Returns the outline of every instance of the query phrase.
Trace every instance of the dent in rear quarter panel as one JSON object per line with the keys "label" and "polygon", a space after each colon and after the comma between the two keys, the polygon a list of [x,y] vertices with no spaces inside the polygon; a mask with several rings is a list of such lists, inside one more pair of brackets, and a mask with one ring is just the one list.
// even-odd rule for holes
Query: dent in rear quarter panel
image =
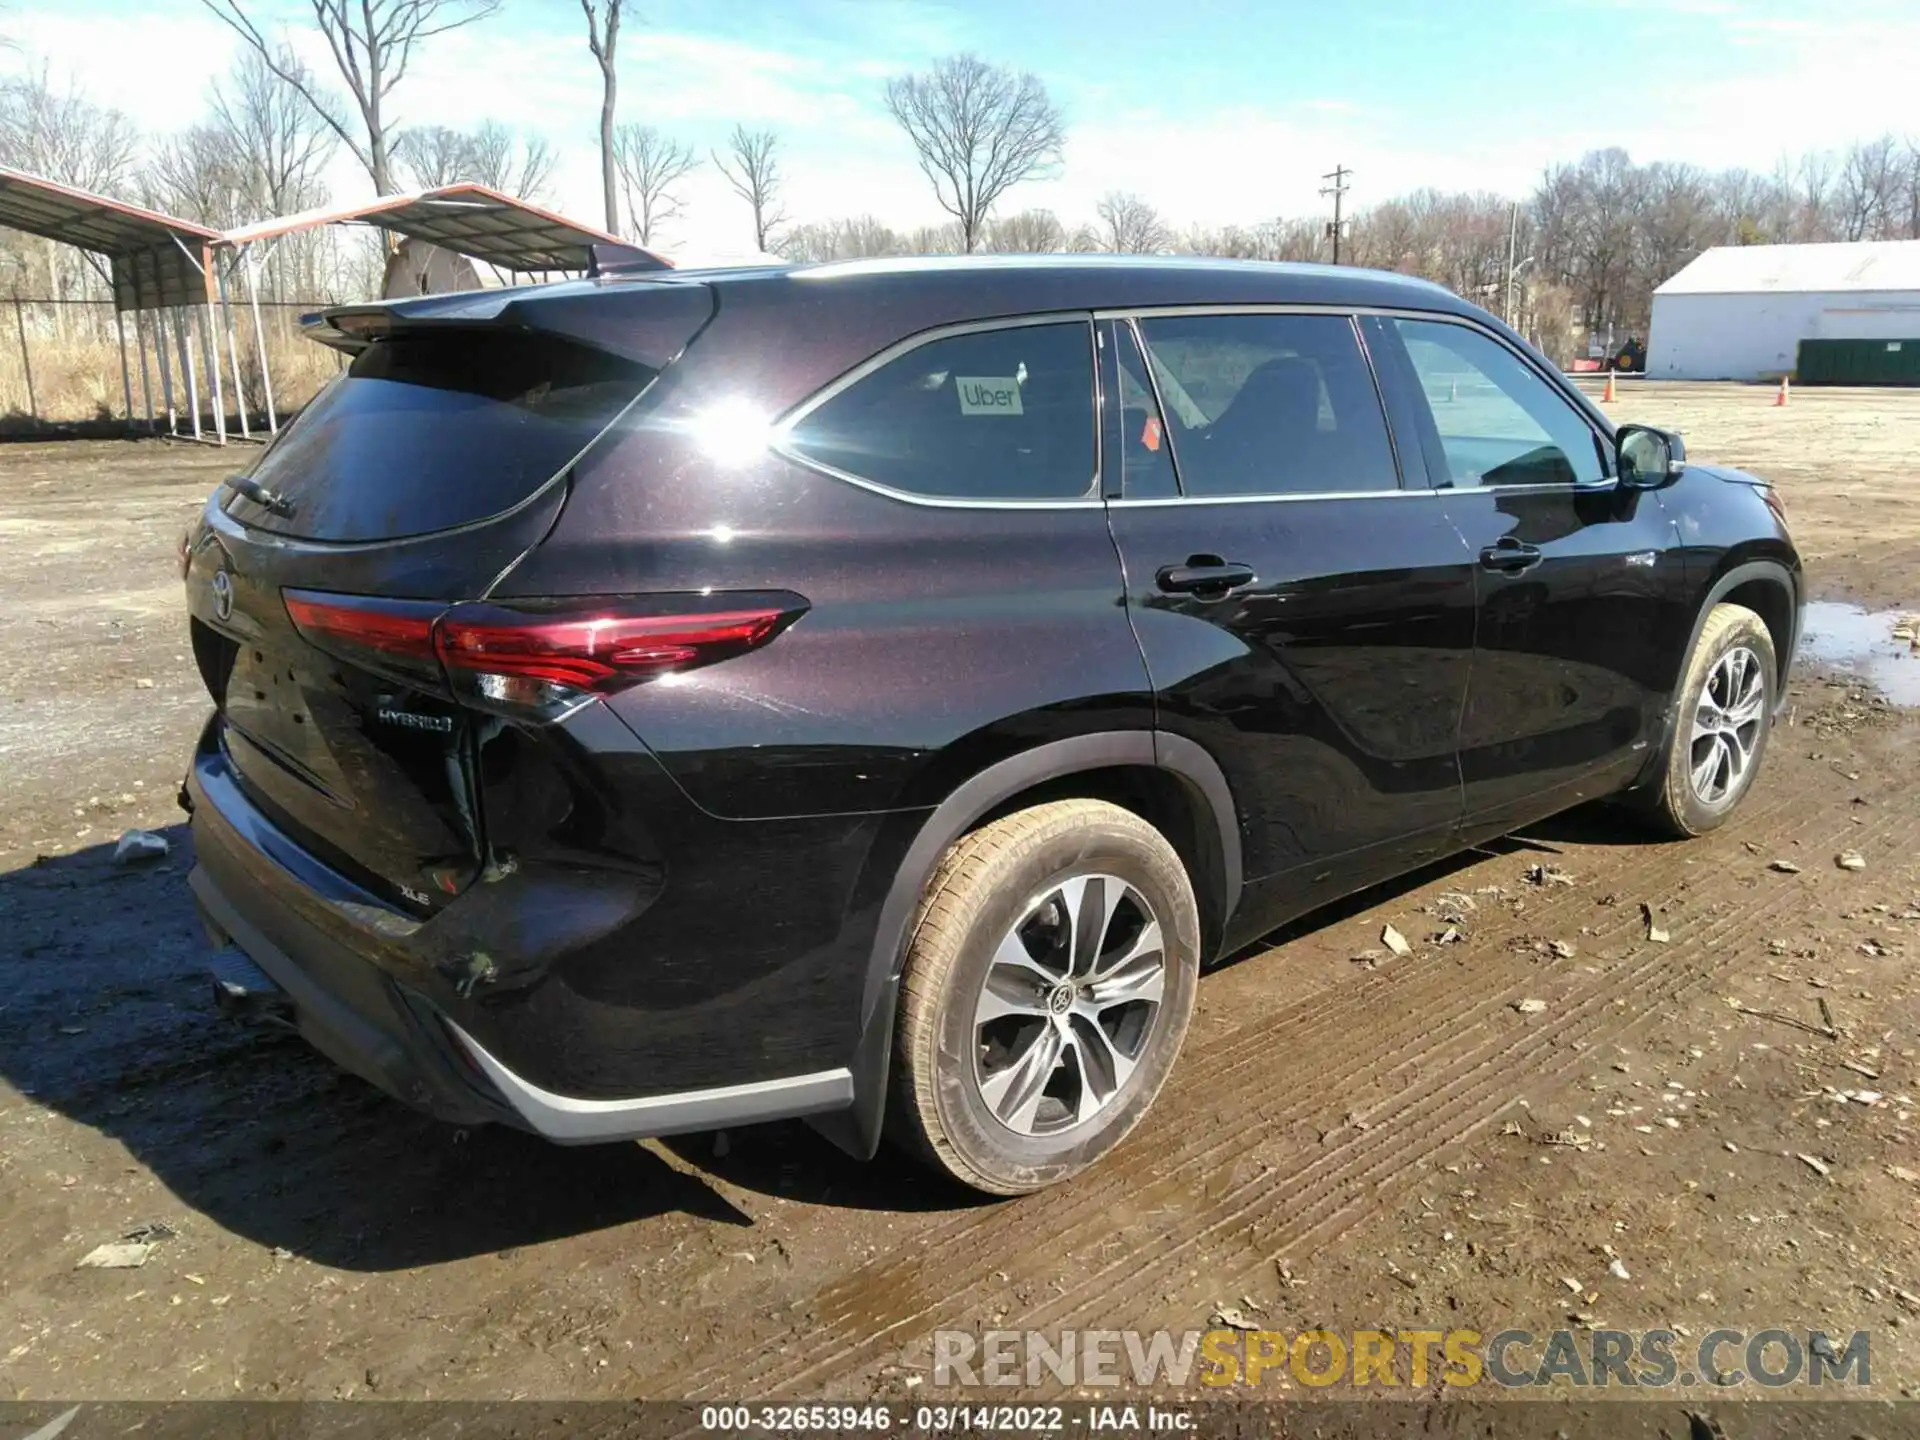
{"label": "dent in rear quarter panel", "polygon": [[483,744],[487,827],[504,872],[478,884],[433,922],[435,966],[408,978],[463,1029],[522,1077],[565,1095],[614,1098],[783,1078],[847,1064],[856,1039],[862,969],[873,923],[853,894],[883,817],[835,816],[748,822],[719,820],[695,806],[606,707],[594,704],[560,725],[530,731],[505,726]]}

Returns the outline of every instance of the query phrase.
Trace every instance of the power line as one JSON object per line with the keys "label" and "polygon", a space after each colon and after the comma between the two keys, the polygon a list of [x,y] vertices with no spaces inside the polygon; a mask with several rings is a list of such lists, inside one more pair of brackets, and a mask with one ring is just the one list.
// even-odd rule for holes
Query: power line
{"label": "power line", "polygon": [[1346,182],[1353,172],[1343,165],[1337,164],[1334,171],[1324,174],[1321,179],[1333,182],[1319,191],[1320,195],[1332,195],[1334,204],[1334,218],[1329,228],[1333,244],[1333,264],[1339,265],[1342,224],[1342,199],[1350,187]]}

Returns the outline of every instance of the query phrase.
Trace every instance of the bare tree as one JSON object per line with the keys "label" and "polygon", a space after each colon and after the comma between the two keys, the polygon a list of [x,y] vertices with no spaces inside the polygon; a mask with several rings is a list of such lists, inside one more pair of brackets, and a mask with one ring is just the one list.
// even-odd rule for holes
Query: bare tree
{"label": "bare tree", "polygon": [[152,208],[222,230],[256,218],[247,159],[222,126],[202,122],[166,139],[158,145],[140,180],[141,199]]}
{"label": "bare tree", "polygon": [[698,164],[690,146],[668,138],[650,126],[630,124],[619,127],[615,135],[615,161],[627,206],[629,222],[636,239],[643,245],[651,243],[659,226],[681,214],[676,187]]}
{"label": "bare tree", "polygon": [[542,199],[547,195],[557,158],[550,144],[543,138],[529,133],[517,137],[510,128],[493,121],[486,121],[469,138],[469,178],[496,190],[526,200]]}
{"label": "bare tree", "polygon": [[[56,88],[45,66],[0,85],[0,162],[72,187],[105,194],[123,193],[133,181],[139,140],[133,125],[121,112],[94,104],[72,85]],[[34,269],[45,276],[45,292],[52,298],[71,298],[87,288],[87,275],[102,276],[103,269],[93,256],[47,240],[41,248],[40,265],[32,266],[21,251],[21,270]],[[64,311],[55,308],[55,326],[64,326]]]}
{"label": "bare tree", "polygon": [[777,208],[777,195],[783,180],[778,167],[776,134],[772,130],[748,131],[744,125],[736,124],[729,140],[730,161],[714,151],[712,159],[735,193],[748,204],[752,212],[756,249],[769,251],[773,231],[785,222],[785,214]]}
{"label": "bare tree", "polygon": [[538,199],[546,192],[556,163],[553,150],[546,140],[534,135],[518,137],[507,127],[491,120],[470,133],[442,127],[416,127],[399,136],[393,147],[394,159],[418,188],[429,189],[465,182],[477,183],[523,199]]}
{"label": "bare tree", "polygon": [[963,234],[957,222],[949,221],[941,224],[919,226],[902,238],[902,252],[909,255],[948,255],[962,253],[964,242]]}
{"label": "bare tree", "polygon": [[1834,199],[1835,159],[1830,152],[1810,152],[1795,159],[1782,159],[1777,169],[1774,184],[1786,200],[1789,213],[1788,233],[1784,238],[1800,243],[1816,242],[1827,237],[1830,229]]}
{"label": "bare tree", "polygon": [[255,51],[246,50],[225,81],[212,84],[210,101],[213,119],[245,161],[252,197],[265,214],[284,214],[319,203],[325,198],[321,175],[337,145],[337,137],[303,98],[298,86],[282,78],[282,71],[306,77],[307,71],[289,51],[282,51],[273,65]]}
{"label": "bare tree", "polygon": [[608,233],[618,233],[620,227],[615,134],[615,110],[617,93],[616,50],[624,0],[606,0],[604,26],[594,0],[580,0],[587,21],[589,48],[602,72],[603,86],[599,125],[605,225]]}
{"label": "bare tree", "polygon": [[361,119],[360,133],[351,128],[332,97],[323,92],[304,69],[283,64],[284,48],[271,44],[239,0],[201,0],[208,9],[232,28],[284,81],[293,86],[366,168],[378,194],[394,194],[393,141],[399,124],[385,109],[388,97],[405,76],[417,47],[429,39],[496,14],[501,0],[308,0],[315,24],[324,38]]}
{"label": "bare tree", "polygon": [[1892,135],[1851,145],[1844,158],[1839,181],[1840,218],[1844,238],[1850,241],[1883,238],[1891,232],[1890,222],[1902,200],[1901,156]]}
{"label": "bare tree", "polygon": [[0,156],[10,165],[76,188],[107,194],[124,189],[133,176],[139,141],[133,125],[122,112],[95,104],[70,83],[64,90],[55,86],[45,64],[38,71],[15,79],[6,86],[0,110]]}
{"label": "bare tree", "polygon": [[1062,223],[1052,211],[1045,209],[1031,209],[992,220],[987,227],[984,248],[995,253],[1049,253],[1067,250],[1068,236]]}
{"label": "bare tree", "polygon": [[1911,239],[1920,239],[1920,142],[1909,138],[1904,159],[1905,221],[1905,237]]}
{"label": "bare tree", "polygon": [[470,138],[461,132],[442,126],[424,126],[407,130],[395,139],[392,149],[393,160],[415,188],[430,189],[473,178],[467,171],[470,154]]}
{"label": "bare tree", "polygon": [[1010,186],[1049,173],[1060,160],[1065,134],[1064,119],[1035,75],[991,65],[970,53],[945,58],[924,74],[899,76],[887,83],[887,107],[914,145],[920,166],[934,188],[937,201],[960,224],[966,252],[975,250],[992,207]]}
{"label": "bare tree", "polygon": [[[268,215],[283,215],[323,205],[328,197],[324,173],[339,144],[337,135],[301,94],[256,52],[244,47],[228,75],[210,86],[211,120],[222,132],[243,173],[249,220]],[[260,279],[269,295],[281,299],[318,296],[321,292],[321,266],[328,239],[320,233],[291,234],[265,250]],[[289,51],[277,56],[278,68],[303,75],[307,72]]]}
{"label": "bare tree", "polygon": [[1172,236],[1155,209],[1137,195],[1110,190],[1097,204],[1096,212],[1103,226],[1105,246],[1113,253],[1130,254],[1147,254],[1165,250],[1171,244]]}
{"label": "bare tree", "polygon": [[1093,254],[1100,252],[1100,239],[1097,230],[1089,224],[1083,223],[1067,236],[1064,249],[1070,253]]}
{"label": "bare tree", "polygon": [[779,251],[789,259],[798,262],[820,262],[844,259],[892,256],[908,252],[907,242],[889,227],[871,215],[797,225],[778,240]]}

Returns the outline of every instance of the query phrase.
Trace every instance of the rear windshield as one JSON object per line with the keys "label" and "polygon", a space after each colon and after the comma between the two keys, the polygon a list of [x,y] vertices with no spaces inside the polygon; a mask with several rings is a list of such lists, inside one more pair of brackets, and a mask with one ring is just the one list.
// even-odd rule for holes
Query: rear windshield
{"label": "rear windshield", "polygon": [[650,383],[655,370],[549,334],[464,328],[409,333],[375,341],[311,403],[254,466],[251,477],[275,498],[272,509],[240,495],[229,502],[230,512],[249,525],[303,538],[351,541],[387,539],[434,532],[493,516],[527,499],[570,463]]}

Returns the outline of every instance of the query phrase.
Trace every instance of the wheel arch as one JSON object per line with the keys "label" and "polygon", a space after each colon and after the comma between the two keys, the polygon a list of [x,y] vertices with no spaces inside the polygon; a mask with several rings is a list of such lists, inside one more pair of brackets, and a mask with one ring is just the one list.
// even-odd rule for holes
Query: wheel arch
{"label": "wheel arch", "polygon": [[1800,582],[1795,572],[1778,560],[1760,559],[1736,563],[1722,572],[1709,587],[1697,610],[1674,684],[1675,702],[1700,634],[1715,605],[1723,603],[1741,604],[1755,611],[1765,623],[1774,642],[1777,673],[1775,677],[1778,694],[1783,697],[1792,659],[1797,646],[1801,609]]}
{"label": "wheel arch", "polygon": [[1716,606],[1724,602],[1745,605],[1760,615],[1773,639],[1776,653],[1776,709],[1784,702],[1786,682],[1799,636],[1802,599],[1798,570],[1776,559],[1753,559],[1736,563],[1723,570],[1708,586],[1698,607],[1675,673],[1659,744],[1651,748],[1647,762],[1629,790],[1637,792],[1661,771],[1683,700],[1682,691],[1687,671],[1706,620]]}
{"label": "wheel arch", "polygon": [[887,886],[862,982],[862,1023],[854,1060],[854,1103],[849,1109],[811,1118],[809,1123],[840,1147],[863,1159],[878,1150],[892,1057],[895,1010],[911,921],[930,876],[949,846],[980,825],[1025,806],[1068,796],[1109,800],[1141,815],[1162,830],[1189,868],[1201,913],[1204,961],[1220,943],[1242,887],[1239,821],[1225,776],[1210,754],[1192,740],[1142,729],[1088,734],[1046,743],[1005,758],[969,777],[923,818]]}

